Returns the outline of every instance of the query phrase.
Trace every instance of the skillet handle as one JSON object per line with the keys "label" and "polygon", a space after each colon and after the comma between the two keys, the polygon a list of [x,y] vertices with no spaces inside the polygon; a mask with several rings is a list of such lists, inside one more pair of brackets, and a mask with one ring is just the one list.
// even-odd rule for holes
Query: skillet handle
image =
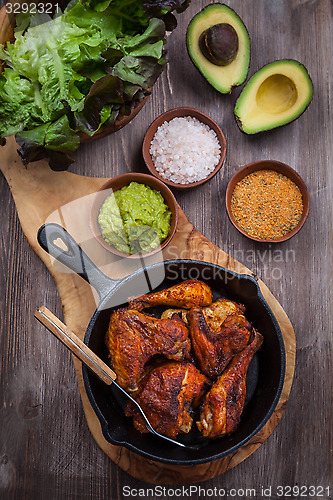
{"label": "skillet handle", "polygon": [[[37,240],[40,246],[48,253],[58,261],[66,266],[87,281],[90,285],[94,287],[98,293],[100,300],[104,298],[117,284],[117,280],[113,280],[102,273],[94,263],[90,259],[70,234],[61,226],[55,223],[47,223],[40,227],[37,234]],[[60,248],[61,243],[64,248]]]}
{"label": "skillet handle", "polygon": [[85,344],[64,324],[44,306],[43,306],[35,311],[34,316],[53,334],[76,356],[96,375],[107,385],[111,385],[116,378],[116,374]]}

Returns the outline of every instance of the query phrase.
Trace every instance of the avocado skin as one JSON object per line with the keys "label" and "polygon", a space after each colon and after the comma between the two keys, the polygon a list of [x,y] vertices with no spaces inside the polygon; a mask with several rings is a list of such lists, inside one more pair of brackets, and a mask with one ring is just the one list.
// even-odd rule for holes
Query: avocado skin
{"label": "avocado skin", "polygon": [[[292,59],[285,59],[281,60],[277,60],[267,64],[258,70],[250,79],[246,84],[241,93],[236,101],[234,111],[234,117],[238,127],[243,134],[248,135],[255,135],[262,134],[269,131],[289,124],[293,122],[299,118],[308,108],[312,101],[313,95],[313,83],[311,78],[306,68],[303,64],[296,60]],[[237,105],[239,101],[246,91],[253,78],[259,73],[266,68],[270,67],[274,69],[275,65],[281,63],[292,64],[296,64],[303,70],[305,78],[308,82],[310,90],[309,97],[304,103],[299,104],[302,111],[298,113],[293,117],[279,124],[270,126],[266,126],[260,130],[255,131],[244,130],[244,126],[241,118],[236,111]],[[272,72],[271,76],[278,73]]]}
{"label": "avocado skin", "polygon": [[240,118],[237,116],[235,112],[234,113],[234,117],[238,127],[242,134],[246,135],[247,136],[252,136],[257,135],[255,136],[260,136],[272,130],[286,126],[292,123],[302,116],[308,108],[311,103],[311,101],[310,101],[303,111],[296,117],[285,123],[277,126],[273,126],[257,132],[247,132],[242,129],[243,125]]}
{"label": "avocado skin", "polygon": [[[239,15],[231,8],[225,4],[219,3],[212,3],[205,7],[193,17],[188,26],[186,34],[186,45],[188,54],[193,64],[204,78],[218,91],[223,94],[230,94],[233,88],[243,84],[248,74],[251,57],[250,45],[251,46],[250,36],[246,27]],[[240,47],[244,43],[244,49],[246,52],[245,62],[242,66],[241,76],[236,78],[232,83],[226,85],[224,88],[218,84],[217,85],[209,75],[205,74],[200,65],[193,55],[190,45],[190,41],[191,31],[194,23],[199,22],[201,17],[211,10],[215,10],[221,8],[229,13],[233,22],[229,19],[221,22],[229,23],[235,30],[237,25],[241,32],[242,37],[240,37],[240,33],[236,30],[238,35]],[[215,66],[216,71],[220,70],[221,80],[223,80],[223,70],[226,66]],[[201,34],[207,28],[203,28],[200,33]],[[221,21],[217,21],[211,25],[217,24]],[[239,49],[237,53],[241,53]]]}

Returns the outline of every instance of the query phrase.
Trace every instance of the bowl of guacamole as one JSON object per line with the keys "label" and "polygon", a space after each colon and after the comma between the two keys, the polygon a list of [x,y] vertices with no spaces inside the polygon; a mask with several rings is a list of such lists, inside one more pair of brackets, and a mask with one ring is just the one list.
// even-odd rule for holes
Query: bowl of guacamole
{"label": "bowl of guacamole", "polygon": [[135,258],[150,255],[159,251],[167,245],[175,232],[178,216],[178,206],[173,194],[164,183],[149,175],[137,173],[119,175],[107,182],[97,194],[92,207],[91,216],[91,227],[94,235],[104,248],[118,255]]}

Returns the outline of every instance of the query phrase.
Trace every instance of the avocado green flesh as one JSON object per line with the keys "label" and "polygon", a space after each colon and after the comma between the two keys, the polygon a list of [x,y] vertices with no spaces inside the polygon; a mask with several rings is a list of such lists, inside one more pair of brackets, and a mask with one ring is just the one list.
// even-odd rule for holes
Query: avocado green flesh
{"label": "avocado green flesh", "polygon": [[302,64],[294,60],[280,60],[266,65],[253,75],[244,88],[236,103],[235,110],[235,116],[240,129],[247,134],[253,134],[278,127],[286,124],[294,120],[300,116],[310,103],[313,95],[313,89],[312,82],[306,69]]}
{"label": "avocado green flesh", "polygon": [[99,212],[98,221],[101,231],[103,239],[110,245],[122,252],[127,254],[148,253],[159,247],[161,243],[167,238],[170,228],[171,213],[167,206],[161,193],[143,184],[132,182],[127,186],[125,186],[111,194],[104,202]]}
{"label": "avocado green flesh", "polygon": [[[209,5],[196,15],[190,23],[187,32],[187,48],[192,61],[209,83],[217,90],[222,93],[229,93],[233,87],[239,85],[245,81],[248,71],[250,59],[250,42],[248,33],[243,23],[237,14],[231,9],[223,4],[216,3]],[[200,50],[199,41],[201,34],[210,27],[222,23],[230,24],[235,30],[238,36],[239,46],[237,54],[234,60],[229,64],[225,66],[218,66],[209,61]]]}

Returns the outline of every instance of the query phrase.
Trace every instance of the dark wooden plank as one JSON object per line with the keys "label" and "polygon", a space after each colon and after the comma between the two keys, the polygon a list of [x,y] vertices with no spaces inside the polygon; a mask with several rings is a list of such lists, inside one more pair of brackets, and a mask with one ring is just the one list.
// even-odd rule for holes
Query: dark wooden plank
{"label": "dark wooden plank", "polygon": [[[191,18],[206,2],[193,0],[190,9],[180,16],[177,31],[170,36],[169,47],[170,65],[158,82],[149,101],[134,121],[116,134],[82,146],[76,156],[77,163],[70,170],[86,175],[107,176],[134,170],[145,171],[139,148],[147,126],[160,112],[181,105],[191,105],[210,114],[222,127],[229,143],[225,169],[209,183],[194,191],[176,194],[177,199],[189,218],[204,235],[256,272],[270,288],[293,322],[298,342],[296,372],[292,393],[283,419],[271,437],[250,458],[222,476],[201,485],[206,488],[256,488],[257,498],[262,498],[261,487],[295,485],[332,485],[332,323],[332,176],[330,172],[333,155],[331,118],[333,69],[330,51],[333,40],[332,5],[330,1],[238,0],[229,3],[243,18],[252,38],[252,58],[250,74],[267,62],[284,57],[300,59],[308,68],[315,86],[315,96],[309,109],[299,120],[288,126],[257,137],[247,137],[239,132],[232,116],[233,104],[240,90],[235,90],[231,96],[221,96],[206,83],[191,63],[186,53],[184,33]],[[116,467],[102,452],[91,437],[84,418],[70,355],[33,318],[33,312],[38,305],[45,304],[61,318],[61,307],[56,288],[46,269],[28,246],[20,229],[8,188],[3,178],[0,182],[0,195],[2,212],[1,265],[1,328],[0,347],[2,355],[0,387],[0,497],[17,499],[46,498],[114,499],[123,497],[123,486],[148,488],[147,484],[140,483]],[[240,165],[264,158],[276,159],[288,163],[300,173],[310,189],[311,199],[310,217],[302,231],[288,242],[278,245],[256,245],[240,235],[229,222],[224,209],[224,194],[228,180]],[[325,491],[321,498],[330,498]]]}

